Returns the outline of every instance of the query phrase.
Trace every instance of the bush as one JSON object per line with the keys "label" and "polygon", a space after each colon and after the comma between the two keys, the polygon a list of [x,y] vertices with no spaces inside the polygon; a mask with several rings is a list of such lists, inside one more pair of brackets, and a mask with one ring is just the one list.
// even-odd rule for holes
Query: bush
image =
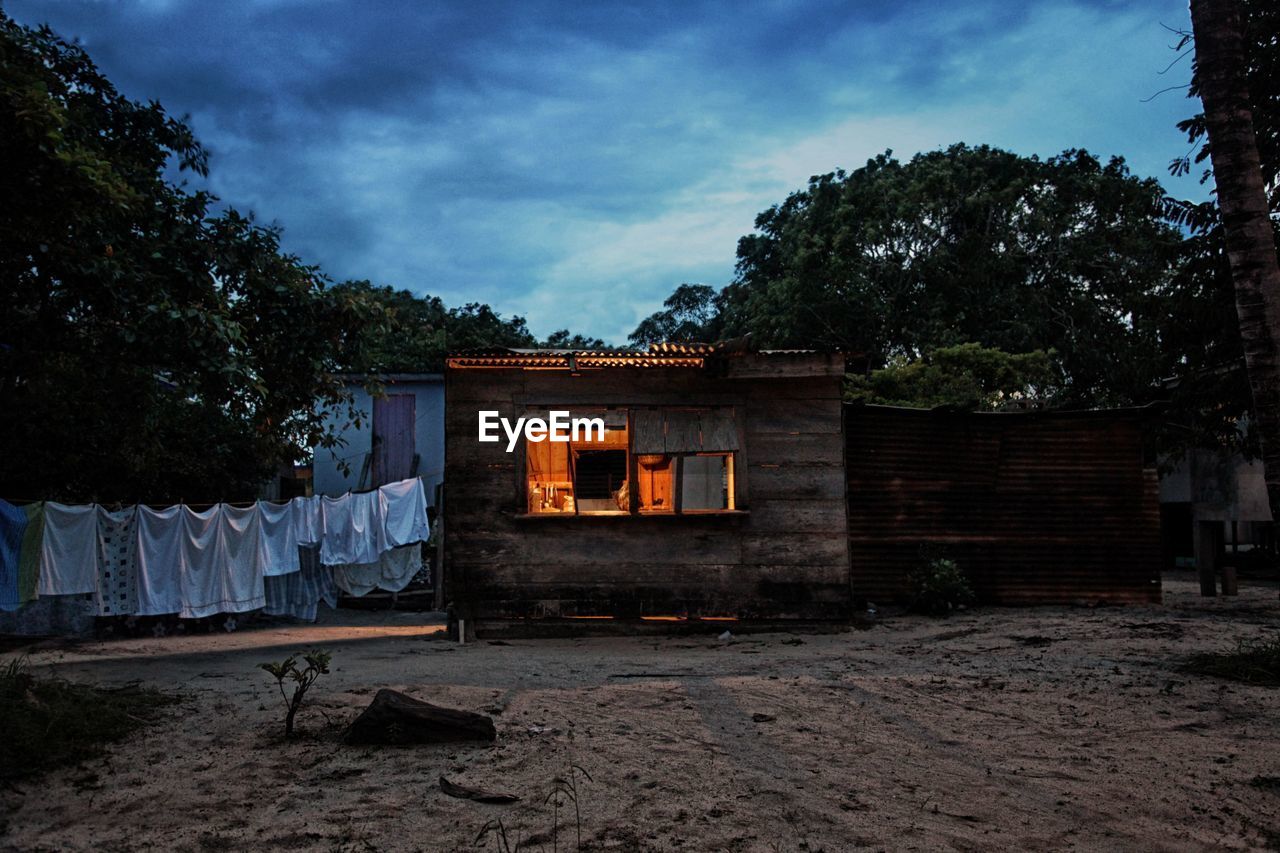
{"label": "bush", "polygon": [[157,719],[161,708],[179,702],[180,698],[136,685],[113,688],[104,688],[72,683],[59,679],[39,680],[30,673],[25,659],[15,659],[0,669],[0,781],[7,782],[38,775],[55,768],[76,763],[101,755],[107,743],[120,740],[139,728]]}
{"label": "bush", "polygon": [[952,611],[972,605],[976,598],[966,575],[954,560],[942,557],[933,557],[926,560],[909,578],[912,590],[911,610],[936,617],[947,617]]}

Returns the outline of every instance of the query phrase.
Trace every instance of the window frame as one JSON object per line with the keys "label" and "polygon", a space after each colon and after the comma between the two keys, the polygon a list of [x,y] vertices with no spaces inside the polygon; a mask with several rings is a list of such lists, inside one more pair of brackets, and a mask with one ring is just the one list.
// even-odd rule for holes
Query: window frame
{"label": "window frame", "polygon": [[[526,414],[543,413],[552,409],[570,411],[572,417],[587,416],[597,413],[622,410],[626,412],[626,471],[628,494],[628,509],[583,511],[578,492],[575,451],[571,443],[566,443],[567,468],[574,499],[574,512],[532,512],[529,505],[528,439],[521,439],[520,458],[516,466],[523,511],[517,515],[528,518],[659,518],[675,518],[737,516],[749,514],[745,505],[745,478],[739,468],[744,467],[743,430],[737,416],[741,406],[730,406],[737,434],[738,448],[733,450],[680,452],[657,454],[637,454],[634,448],[635,434],[635,405],[622,403],[611,405],[590,404],[582,405],[559,404],[548,406],[525,406]],[[691,456],[724,457],[727,476],[725,508],[686,510],[683,506],[683,491],[684,459]],[[639,460],[640,455],[665,457],[671,460],[671,492],[672,508],[668,511],[642,511],[640,507]],[[648,405],[660,411],[674,410],[695,411],[720,407],[677,405]]]}

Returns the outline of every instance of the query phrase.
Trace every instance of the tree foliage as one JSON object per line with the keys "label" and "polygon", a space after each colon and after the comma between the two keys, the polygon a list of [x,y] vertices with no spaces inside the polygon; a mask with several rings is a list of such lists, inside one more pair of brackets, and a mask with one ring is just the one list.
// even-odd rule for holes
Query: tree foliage
{"label": "tree foliage", "polygon": [[[1244,15],[1245,78],[1269,206],[1273,214],[1280,213],[1280,6],[1270,0],[1242,0],[1240,5]],[[1190,150],[1170,163],[1170,172],[1175,176],[1188,174],[1197,166],[1202,167],[1200,181],[1205,184],[1212,178],[1211,159],[1212,146],[1203,108],[1176,125],[1186,135]],[[1200,204],[1177,202],[1186,224],[1198,231],[1209,231],[1217,225],[1217,209],[1216,200]],[[1198,102],[1202,95],[1202,81],[1193,64],[1191,83],[1186,96]],[[1176,50],[1184,51],[1193,49],[1194,38],[1191,32],[1180,32]]]}
{"label": "tree foliage", "polygon": [[386,319],[378,306],[327,286],[319,270],[280,250],[279,233],[231,209],[215,212],[213,196],[175,186],[163,177],[167,165],[205,175],[208,157],[188,128],[156,103],[139,104],[120,95],[80,47],[67,43],[47,28],[27,29],[0,13],[0,196],[0,302],[0,403],[7,413],[0,426],[0,480],[9,496],[114,501],[252,497],[274,465],[303,458],[311,447],[335,442],[316,407],[317,400],[338,406],[349,400],[334,374],[340,364],[359,363],[359,338],[349,330],[376,327]]}
{"label": "tree foliage", "polygon": [[847,393],[851,399],[868,403],[920,407],[950,406],[970,410],[1033,408],[1054,404],[1059,390],[1060,380],[1051,354],[1043,351],[1012,354],[971,343],[938,349],[919,359],[896,358],[886,367],[852,379]]}
{"label": "tree foliage", "polygon": [[[1170,220],[1185,231],[1186,238],[1181,245],[1178,278],[1170,292],[1176,303],[1169,315],[1173,338],[1187,342],[1174,377],[1178,385],[1169,419],[1191,445],[1239,445],[1251,456],[1259,452],[1255,430],[1240,431],[1240,416],[1253,408],[1240,337],[1234,286],[1217,196],[1203,202],[1166,198],[1166,212]],[[1269,208],[1278,246],[1280,242],[1280,49],[1280,6],[1261,0],[1243,0],[1245,65],[1243,70]],[[1203,108],[1176,125],[1186,136],[1191,149],[1171,162],[1169,171],[1176,178],[1201,165],[1201,184],[1212,180],[1212,149]],[[1187,95],[1199,104],[1203,84],[1195,62]],[[1195,45],[1192,32],[1181,32],[1175,48],[1187,56]]]}
{"label": "tree foliage", "polygon": [[630,343],[640,346],[661,342],[709,342],[717,340],[720,335],[719,295],[713,287],[703,284],[680,284],[664,302],[663,310],[656,312],[641,322],[629,336]]}
{"label": "tree foliage", "polygon": [[934,349],[972,342],[1011,353],[1056,350],[1064,376],[1063,402],[1114,403],[1130,400],[1159,370],[1159,292],[1173,268],[1179,237],[1161,216],[1163,194],[1156,181],[1136,179],[1118,157],[1104,164],[1084,151],[1070,151],[1046,161],[986,147],[954,146],[899,162],[886,152],[855,172],[826,174],[756,218],[757,232],[740,240],[736,280],[723,293],[723,322],[729,335],[751,331],[767,345],[839,347],[864,354],[874,368],[896,357],[916,358]]}
{"label": "tree foliage", "polygon": [[541,342],[530,332],[525,319],[519,316],[505,318],[486,304],[470,303],[450,309],[437,297],[416,295],[407,290],[376,286],[365,280],[344,282],[336,287],[339,292],[373,302],[385,312],[386,322],[361,330],[361,345],[355,351],[366,369],[380,373],[403,372],[438,372],[443,370],[446,354],[471,349],[540,347],[586,349],[605,347],[603,340],[559,330]]}
{"label": "tree foliage", "polygon": [[[1207,241],[1190,246],[1158,181],[1134,177],[1120,157],[1104,161],[1078,149],[1044,160],[984,146],[956,145],[901,161],[886,152],[851,173],[840,171],[812,178],[807,187],[758,215],[755,232],[740,239],[736,277],[722,292],[682,285],[664,307],[632,333],[637,343],[673,334],[728,337],[750,333],[761,346],[836,348],[866,357],[867,374],[851,391],[866,398],[921,405],[968,400],[985,407],[995,392],[1015,393],[1017,369],[1032,369],[1038,402],[1064,406],[1138,405],[1166,395],[1165,380],[1174,379],[1172,429],[1166,445],[1226,440],[1237,435],[1236,419],[1247,404],[1247,387],[1218,368],[1241,358],[1232,291],[1221,246]],[[1015,368],[1013,384],[964,361],[976,357]]]}

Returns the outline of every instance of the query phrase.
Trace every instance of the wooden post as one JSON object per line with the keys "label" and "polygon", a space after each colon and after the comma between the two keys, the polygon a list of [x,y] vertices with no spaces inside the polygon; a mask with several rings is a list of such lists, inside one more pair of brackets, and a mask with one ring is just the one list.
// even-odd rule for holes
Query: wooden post
{"label": "wooden post", "polygon": [[434,590],[434,597],[433,610],[438,611],[444,611],[446,603],[445,595],[444,560],[444,527],[445,523],[444,510],[445,489],[442,483],[436,486],[435,495],[436,521],[436,555],[433,580]]}
{"label": "wooden post", "polygon": [[1227,596],[1238,596],[1238,586],[1237,569],[1236,565],[1230,564],[1224,564],[1221,568],[1221,585],[1222,595]]}
{"label": "wooden post", "polygon": [[1196,558],[1202,597],[1213,597],[1217,595],[1215,572],[1217,565],[1217,558],[1222,538],[1222,524],[1217,521],[1199,521],[1197,525]]}
{"label": "wooden post", "polygon": [[1224,561],[1220,567],[1221,581],[1221,593],[1225,596],[1238,596],[1238,582],[1237,571],[1239,556],[1239,540],[1238,521],[1233,519],[1231,523],[1231,559]]}

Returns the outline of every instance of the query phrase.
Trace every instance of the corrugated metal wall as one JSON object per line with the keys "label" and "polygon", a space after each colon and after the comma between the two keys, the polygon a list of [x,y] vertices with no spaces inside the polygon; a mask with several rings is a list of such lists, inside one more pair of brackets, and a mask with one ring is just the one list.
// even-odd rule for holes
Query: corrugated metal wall
{"label": "corrugated metal wall", "polygon": [[846,406],[846,424],[849,525],[852,587],[855,598],[881,602],[900,599],[908,592],[907,574],[921,562],[921,546],[934,545],[959,562],[984,601],[995,603],[1139,602],[1159,600],[1159,513],[1155,470],[1144,467],[1140,416],[1134,411],[1074,413],[987,414],[938,412],[870,406]]}

